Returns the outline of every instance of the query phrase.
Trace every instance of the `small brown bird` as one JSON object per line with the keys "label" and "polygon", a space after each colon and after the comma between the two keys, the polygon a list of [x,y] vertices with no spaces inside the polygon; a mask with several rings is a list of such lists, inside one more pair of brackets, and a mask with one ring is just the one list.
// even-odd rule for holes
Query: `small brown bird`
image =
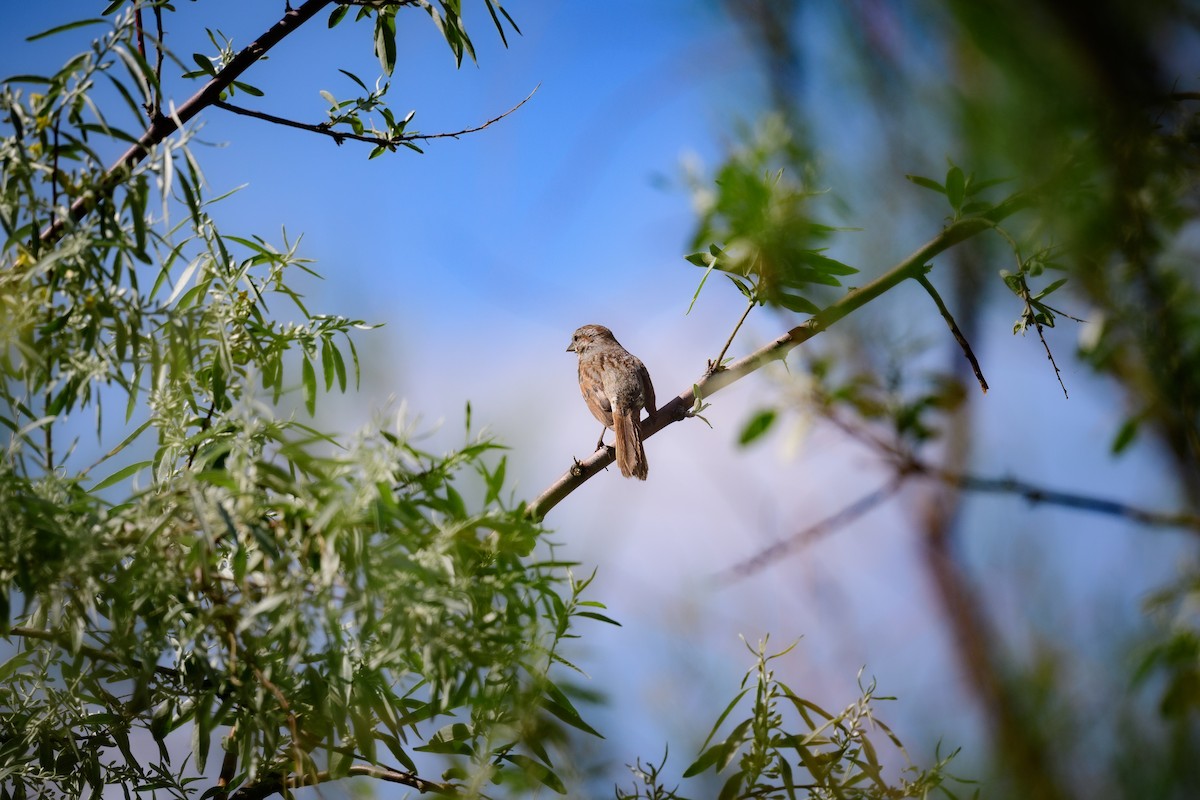
{"label": "small brown bird", "polygon": [[[578,375],[581,392],[590,411],[605,427],[613,429],[617,465],[624,476],[646,480],[648,470],[640,426],[641,409],[645,408],[650,419],[656,411],[654,391],[648,371],[642,362],[623,348],[615,339],[609,329],[600,325],[588,324],[575,331],[567,351],[577,353],[579,357]],[[604,447],[602,430],[596,449]]]}

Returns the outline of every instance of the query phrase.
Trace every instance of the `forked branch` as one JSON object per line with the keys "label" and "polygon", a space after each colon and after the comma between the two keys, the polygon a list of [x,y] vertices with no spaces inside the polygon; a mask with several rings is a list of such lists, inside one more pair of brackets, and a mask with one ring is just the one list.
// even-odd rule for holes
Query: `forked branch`
{"label": "forked branch", "polygon": [[1050,489],[1010,477],[987,477],[948,470],[914,459],[909,459],[897,466],[896,474],[884,485],[853,501],[829,516],[760,550],[717,575],[718,580],[731,582],[751,576],[811,543],[821,536],[843,527],[897,494],[911,478],[927,478],[966,491],[1014,495],[1032,504],[1045,504],[1117,517],[1152,527],[1181,529],[1200,535],[1200,515],[1184,512],[1160,512],[1098,496]]}

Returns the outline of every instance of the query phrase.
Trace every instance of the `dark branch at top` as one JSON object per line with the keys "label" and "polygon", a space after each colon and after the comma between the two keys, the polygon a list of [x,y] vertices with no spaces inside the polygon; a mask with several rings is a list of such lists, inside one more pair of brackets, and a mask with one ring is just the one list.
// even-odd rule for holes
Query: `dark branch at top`
{"label": "dark branch at top", "polygon": [[107,169],[96,190],[81,197],[72,204],[67,218],[56,219],[43,230],[39,237],[42,244],[51,245],[63,236],[69,222],[78,222],[94,208],[99,198],[110,195],[121,182],[129,170],[147,156],[153,146],[161,142],[206,108],[219,100],[221,93],[274,46],[335,0],[308,0],[297,8],[289,8],[281,19],[256,40],[241,51],[197,92],[170,115],[156,117],[138,140]]}
{"label": "dark branch at top", "polygon": [[515,112],[533,97],[540,84],[522,100],[506,111],[478,125],[451,132],[428,134],[413,133],[389,137],[367,135],[333,129],[327,122],[315,124],[305,123],[234,105],[218,99],[212,104],[216,107],[234,113],[289,127],[329,136],[339,145],[346,140],[358,141],[385,147],[392,148],[408,142],[429,140],[443,138],[456,138],[483,130]]}

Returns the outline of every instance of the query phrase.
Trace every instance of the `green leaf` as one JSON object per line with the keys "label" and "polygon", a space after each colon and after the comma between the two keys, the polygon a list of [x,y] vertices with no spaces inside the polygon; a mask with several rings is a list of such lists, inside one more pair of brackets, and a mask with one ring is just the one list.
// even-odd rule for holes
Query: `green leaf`
{"label": "green leaf", "polygon": [[344,393],[347,388],[347,376],[345,363],[340,351],[336,346],[331,346],[331,352],[334,364],[335,374],[336,380],[340,391]]}
{"label": "green leaf", "polygon": [[[104,489],[115,484],[152,465],[152,461],[148,460],[133,463],[119,470],[100,481],[90,488],[88,491],[93,493]],[[138,432],[145,429],[145,425],[141,427]]]}
{"label": "green leaf", "polygon": [[689,778],[701,774],[714,766],[723,754],[723,743],[711,747],[706,750],[690,765],[685,770],[682,775],[683,778]]}
{"label": "green leaf", "polygon": [[1112,454],[1116,455],[1121,453],[1128,448],[1136,438],[1139,431],[1140,421],[1136,416],[1125,420],[1119,429],[1112,442],[1110,447]]}
{"label": "green leaf", "polygon": [[563,692],[552,682],[546,685],[545,697],[543,703],[543,707],[557,718],[571,726],[600,738],[604,738],[601,734],[585,722]]}
{"label": "green leaf", "polygon": [[718,800],[736,800],[740,795],[741,790],[745,777],[745,773],[739,770],[730,776],[730,777],[723,786],[718,796]]}
{"label": "green leaf", "polygon": [[784,293],[779,296],[778,300],[778,304],[791,311],[799,313],[816,314],[820,311],[820,308],[806,298],[798,295]]}
{"label": "green leaf", "polygon": [[750,689],[746,688],[741,690],[727,705],[718,718],[705,741],[701,746],[701,748],[707,747],[714,737],[724,721]]}
{"label": "green leaf", "polygon": [[366,92],[370,91],[364,82],[355,74],[343,69],[339,69],[338,71],[350,78],[355,83],[359,86],[362,91]]}
{"label": "green leaf", "polygon": [[256,87],[254,86],[240,81],[234,80],[232,82],[232,86],[245,93],[252,96],[259,97],[264,96],[264,92]]}
{"label": "green leaf", "polygon": [[1036,300],[1041,300],[1068,282],[1066,277],[1053,282],[1043,289],[1031,299]]}
{"label": "green leaf", "polygon": [[349,774],[349,770],[353,763],[353,759],[351,755],[340,750],[331,750],[328,755],[329,757],[329,776],[334,779],[342,778]]}
{"label": "green leaf", "polygon": [[961,209],[965,195],[966,179],[962,169],[957,166],[953,165],[948,171],[946,177],[945,192],[952,208],[957,212]]}
{"label": "green leaf", "polygon": [[211,76],[216,77],[216,70],[212,62],[209,58],[198,53],[193,53],[192,56],[193,61],[199,66],[201,70]]}
{"label": "green leaf", "polygon": [[336,368],[332,354],[333,347],[330,339],[327,335],[321,338],[321,345],[320,356],[324,381],[324,387],[326,392],[331,391],[336,377]]}
{"label": "green leaf", "polygon": [[[834,275],[849,275],[859,273],[857,269],[822,254],[823,250],[805,250],[798,255],[798,260],[822,272]],[[835,281],[833,285],[841,285]]]}
{"label": "green leaf", "polygon": [[966,195],[970,197],[980,193],[991,187],[1008,182],[1010,178],[998,178],[978,182],[971,180],[967,181]]}
{"label": "green leaf", "polygon": [[757,299],[750,284],[744,280],[731,274],[725,273],[726,276],[748,300],[756,301]]}
{"label": "green leaf", "polygon": [[935,191],[942,194],[946,194],[946,188],[942,185],[928,178],[911,174],[906,174],[905,177],[916,185]]}
{"label": "green leaf", "polygon": [[745,446],[762,437],[771,427],[777,416],[775,409],[764,409],[755,414],[745,425],[739,437],[739,444]]}
{"label": "green leaf", "polygon": [[548,767],[535,759],[519,754],[503,755],[504,759],[520,767],[524,773],[559,794],[565,795],[567,791],[560,778]]}
{"label": "green leaf", "polygon": [[317,383],[315,371],[311,359],[305,354],[302,363],[302,382],[305,406],[310,416],[314,416],[317,392]]}
{"label": "green leaf", "polygon": [[576,616],[589,618],[604,622],[612,625],[620,627],[621,623],[607,616],[597,612],[585,611],[576,612]]}
{"label": "green leaf", "polygon": [[349,5],[338,5],[331,13],[327,22],[327,27],[332,28],[339,24],[349,10]]}
{"label": "green leaf", "polygon": [[[71,22],[51,28],[30,36],[26,38],[26,41],[31,42],[63,32],[79,28],[96,24],[108,24],[106,20],[99,18],[89,18]],[[103,13],[108,13],[108,9]]]}
{"label": "green leaf", "polygon": [[413,748],[417,751],[446,754],[470,755],[473,751],[468,742],[474,737],[471,727],[463,723],[453,723],[442,728],[429,739],[426,744]]}
{"label": "green leaf", "polygon": [[396,35],[394,9],[392,13],[381,12],[377,15],[375,27],[375,53],[379,60],[384,74],[390,76],[393,72],[396,60]]}

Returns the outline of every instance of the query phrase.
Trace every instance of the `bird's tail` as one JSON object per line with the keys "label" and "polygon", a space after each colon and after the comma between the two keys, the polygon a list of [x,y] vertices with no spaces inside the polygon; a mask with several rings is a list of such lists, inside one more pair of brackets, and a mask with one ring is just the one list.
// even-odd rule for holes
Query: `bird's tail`
{"label": "bird's tail", "polygon": [[623,476],[646,480],[648,469],[637,412],[613,413],[616,456],[617,464]]}

